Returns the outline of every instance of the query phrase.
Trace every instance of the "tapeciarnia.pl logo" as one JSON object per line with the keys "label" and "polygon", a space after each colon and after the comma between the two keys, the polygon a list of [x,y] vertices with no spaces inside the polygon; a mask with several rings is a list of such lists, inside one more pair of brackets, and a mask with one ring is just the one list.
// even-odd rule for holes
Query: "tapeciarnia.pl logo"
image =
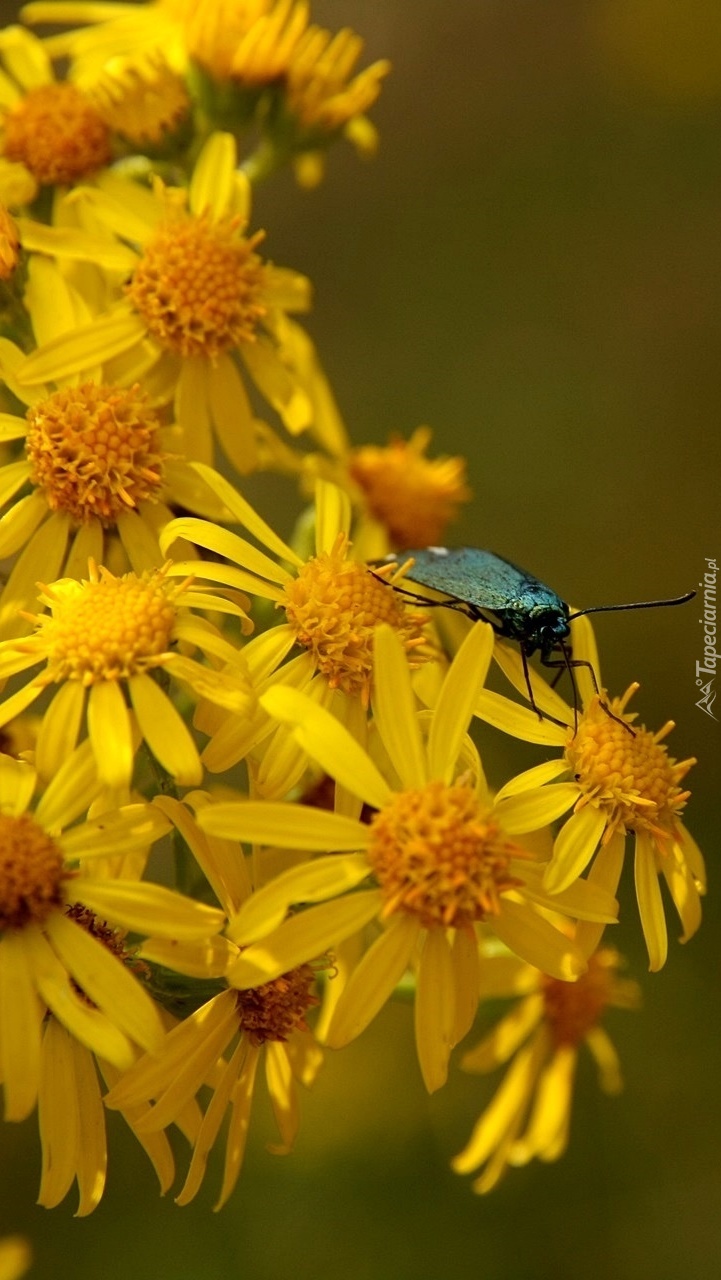
{"label": "tapeciarnia.pl logo", "polygon": [[701,698],[694,704],[706,714],[717,721],[713,708],[716,697],[714,683],[717,672],[717,661],[719,657],[716,649],[717,635],[716,583],[718,571],[716,559],[706,557],[707,569],[699,583],[703,597],[703,613],[699,621],[703,629],[703,662],[696,661],[696,684],[701,693]]}

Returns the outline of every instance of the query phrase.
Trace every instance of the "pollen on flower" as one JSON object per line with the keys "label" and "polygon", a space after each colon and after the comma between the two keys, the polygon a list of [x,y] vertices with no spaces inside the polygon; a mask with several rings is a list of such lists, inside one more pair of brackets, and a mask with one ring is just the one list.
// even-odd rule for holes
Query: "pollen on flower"
{"label": "pollen on flower", "polygon": [[309,1009],[320,1003],[312,990],[316,976],[315,968],[309,964],[303,964],[270,982],[251,989],[236,991],[236,998],[240,1027],[254,1045],[260,1045],[269,1040],[284,1041],[296,1030],[308,1030],[305,1019]]}
{"label": "pollen on flower", "polygon": [[459,504],[470,500],[471,492],[465,482],[465,460],[459,457],[444,457],[432,460],[424,456],[431,437],[427,428],[419,428],[408,441],[396,437],[385,447],[369,445],[352,450],[348,466],[349,474],[362,491],[371,514],[386,527],[392,544],[399,549],[437,545],[442,541],[446,527],[457,515]]}
{"label": "pollen on flower", "polygon": [[29,409],[26,451],[31,464],[31,482],[43,490],[50,509],[66,511],[78,525],[96,517],[105,525],[112,525],[120,515],[144,501],[157,501],[162,487],[162,465],[164,456],[156,443],[160,421],[138,385],[127,389],[90,383],[58,390]]}
{"label": "pollen on flower", "polygon": [[506,837],[492,813],[481,808],[471,787],[458,783],[450,786],[434,780],[422,788],[399,792],[371,818],[368,855],[385,897],[384,916],[401,911],[418,916],[425,927],[435,926],[464,928],[500,913],[500,895],[522,883],[510,871],[511,860],[529,856]]}
{"label": "pollen on flower", "polygon": [[0,280],[8,280],[13,274],[18,264],[19,258],[19,238],[17,226],[4,204],[0,203]]}
{"label": "pollen on flower", "polygon": [[[670,720],[655,735],[643,727],[634,727],[634,736],[630,735],[620,720],[630,724],[636,717],[624,715],[628,701],[639,686],[634,683],[621,698],[608,701],[596,695],[579,721],[578,730],[566,748],[566,758],[582,792],[577,808],[590,803],[605,810],[608,817],[605,839],[609,839],[616,829],[636,830],[643,827],[662,839],[673,827],[674,819],[683,809],[690,794],[678,785],[696,760],[690,759],[679,762],[670,757],[662,741],[674,727]],[[615,719],[608,715],[606,705],[613,713]]]}
{"label": "pollen on flower", "polygon": [[59,908],[63,901],[63,881],[66,877],[61,849],[29,813],[16,816],[4,814],[0,816],[0,929],[20,929],[32,924],[42,924],[51,912]]}
{"label": "pollen on flower", "polygon": [[111,161],[110,131],[95,108],[77,87],[67,82],[40,86],[29,90],[20,102],[8,111],[4,121],[2,151],[7,160],[23,163],[40,184],[70,184],[95,172]]}
{"label": "pollen on flower", "polygon": [[247,238],[241,234],[241,219],[234,217],[211,221],[206,214],[196,217],[182,213],[168,221],[147,245],[126,289],[128,297],[147,325],[150,332],[165,347],[184,357],[203,356],[213,359],[229,348],[255,341],[257,325],[267,311],[263,296],[266,274],[263,259],[254,251],[265,234],[260,231]]}
{"label": "pollen on flower", "polygon": [[89,685],[99,681],[128,678],[162,663],[171,641],[171,633],[176,617],[174,597],[182,587],[169,586],[162,570],[140,576],[130,572],[119,579],[104,568],[97,570],[91,561],[89,580],[81,582],[63,580],[43,589],[42,599],[52,610],[51,615],[38,617],[38,635],[44,642],[47,654],[47,670],[42,678],[44,683],[73,679]]}
{"label": "pollen on flower", "polygon": [[190,109],[190,98],[183,78],[172,70],[159,50],[148,49],[141,57],[110,59],[96,79],[83,86],[87,95],[107,125],[115,132],[137,145],[157,143],[177,128]]}
{"label": "pollen on flower", "polygon": [[565,1045],[578,1046],[601,1019],[608,1004],[617,1003],[615,998],[616,974],[620,961],[618,953],[609,948],[600,948],[588,961],[588,969],[573,982],[567,982],[546,976],[542,979],[542,990],[545,1018],[557,1046]]}
{"label": "pollen on flower", "polygon": [[328,680],[331,687],[338,688],[368,704],[371,689],[374,633],[377,626],[384,621],[393,627],[417,664],[421,659],[416,651],[424,642],[422,629],[428,619],[427,615],[408,610],[397,594],[359,563],[348,559],[348,540],[344,534],[339,534],[331,551],[310,560],[299,571],[297,578],[286,584],[279,607],[284,607],[289,622],[296,633],[298,642],[313,653],[318,669]]}

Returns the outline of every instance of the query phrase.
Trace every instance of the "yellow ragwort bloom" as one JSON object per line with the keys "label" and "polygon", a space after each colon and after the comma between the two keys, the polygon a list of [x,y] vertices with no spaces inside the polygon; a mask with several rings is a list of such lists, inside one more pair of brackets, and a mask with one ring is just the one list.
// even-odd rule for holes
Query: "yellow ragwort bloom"
{"label": "yellow ragwort bloom", "polygon": [[387,539],[387,546],[369,553],[368,559],[384,555],[387,550],[425,547],[443,543],[448,524],[456,519],[461,503],[470,501],[472,495],[465,481],[465,460],[460,457],[426,458],[432,432],[426,427],[419,427],[407,441],[395,436],[387,446],[366,445],[351,449],[346,463],[348,475],[361,496],[361,503],[372,520],[380,525]]}
{"label": "yellow ragwort bloom", "polygon": [[77,77],[76,81],[107,125],[113,132],[137,148],[154,147],[173,136],[190,117],[191,101],[185,82],[170,66],[160,50],[152,50],[132,58],[116,58],[109,60],[96,76]]}
{"label": "yellow ragwort bloom", "polygon": [[[131,572],[119,578],[91,561],[87,580],[62,579],[43,589],[40,600],[51,612],[36,617],[33,635],[0,642],[0,677],[13,675],[43,664],[43,670],[0,704],[0,726],[21,713],[51,684],[58,687],[43,717],[37,745],[38,768],[43,777],[50,777],[66,753],[74,747],[85,719],[100,779],[111,788],[127,789],[130,785],[135,755],[134,736],[136,724],[152,755],[180,785],[195,785],[201,781],[202,769],[197,746],[178,709],[151,672],[165,673],[198,695],[242,716],[252,707],[253,695],[243,654],[204,618],[193,617],[192,609],[229,611],[244,617],[243,608],[219,594],[193,587],[191,578],[176,584],[167,578],[167,568],[140,575]],[[178,643],[193,647],[220,667],[208,666],[176,650]]]}
{"label": "yellow ragwort bloom", "polygon": [[128,1067],[137,1055],[137,1048],[154,1049],[162,1041],[164,1030],[160,1015],[137,972],[127,966],[120,930],[173,939],[181,960],[185,947],[210,938],[224,926],[224,912],[184,897],[160,885],[129,879],[107,879],[92,873],[92,862],[150,846],[169,829],[169,822],[156,807],[140,803],[98,812],[84,823],[76,821],[101,794],[90,746],[86,743],[67,755],[37,803],[33,804],[38,774],[29,764],[0,755],[0,1077],[4,1083],[6,1119],[23,1120],[35,1107],[41,1085],[41,1052],[43,1017],[49,1010],[77,1041],[120,1070]]}
{"label": "yellow ragwort bloom", "polygon": [[[256,252],[264,233],[244,234],[250,212],[250,185],[236,167],[236,143],[230,134],[216,133],[206,142],[195,166],[188,190],[166,187],[157,179],[151,192],[115,175],[108,175],[93,188],[78,188],[68,199],[92,215],[93,225],[107,227],[107,236],[78,229],[23,225],[24,244],[31,250],[111,266],[128,277],[108,311],[41,345],[17,372],[18,383],[30,387],[80,374],[121,356],[141,361],[146,375],[152,378],[156,396],[175,403],[175,419],[183,431],[187,456],[213,462],[213,426],[229,460],[241,474],[252,470],[256,461],[253,414],[239,365],[293,434],[306,430],[313,418],[312,398],[293,369],[293,348],[282,322],[287,311],[306,311],[310,301],[309,281],[300,274],[274,266]],[[37,309],[50,308],[52,300],[38,292]]]}
{"label": "yellow ragwort bloom", "polygon": [[[7,339],[0,339],[0,372],[8,378],[14,392],[28,404],[26,415],[0,414],[0,441],[22,441],[25,454],[0,467],[0,558],[17,557],[0,595],[0,640],[27,632],[29,621],[19,612],[31,609],[37,597],[37,580],[83,576],[90,558],[104,564],[112,554],[113,563],[140,573],[163,565],[158,539],[159,530],[173,518],[169,503],[218,519],[227,513],[212,491],[181,455],[182,443],[178,427],[165,426],[148,393],[138,384],[125,386],[89,380],[55,389],[39,386],[30,394],[15,381],[14,373],[25,357]],[[31,281],[41,274],[55,281],[55,319],[68,301],[68,321],[74,312],[60,273],[50,264],[37,259],[30,263]]]}
{"label": "yellow ragwort bloom", "polygon": [[[287,1153],[293,1145],[299,1122],[296,1082],[309,1087],[321,1064],[321,1050],[307,1024],[306,1015],[319,1001],[314,993],[317,965],[304,963],[254,988],[236,988],[230,978],[227,987],[171,1031],[160,1047],[134,1065],[113,1088],[105,1101],[113,1109],[153,1105],[136,1124],[138,1135],[154,1136],[183,1115],[199,1090],[212,1081],[213,1094],[194,1140],[194,1150],[188,1176],[176,1203],[183,1205],[193,1200],[203,1180],[210,1151],[216,1141],[226,1112],[230,1109],[222,1187],[216,1209],[221,1208],[231,1194],[242,1168],[257,1069],[264,1054],[266,1083],[282,1144],[270,1148],[277,1154]],[[202,831],[187,807],[168,797],[157,797],[155,803],[175,823],[205,871],[226,913],[234,915],[252,896],[252,884],[236,845]],[[165,964],[166,951],[155,942],[140,954]],[[199,813],[208,807],[209,796],[195,792],[187,799]],[[230,1049],[229,1061],[221,1058]],[[234,959],[240,952],[233,946]]]}
{"label": "yellow ragwort bloom", "polygon": [[[161,535],[161,547],[166,552],[179,537],[230,561],[180,561],[169,568],[170,575],[192,572],[215,583],[228,585],[273,603],[286,619],[245,646],[244,655],[261,691],[263,683],[283,682],[305,689],[361,735],[372,684],[374,630],[381,621],[395,628],[415,665],[432,656],[422,634],[427,615],[408,610],[401,597],[386,585],[392,580],[392,567],[376,576],[352,556],[349,540],[350,504],[341,489],[320,480],[316,485],[315,554],[304,561],[270,529],[228,482],[215,475],[212,483],[219,498],[241,524],[275,556],[275,560],[233,533],[197,519],[181,518],[168,525]],[[266,750],[255,780],[262,795],[283,796],[307,768],[307,754],[289,743],[287,729],[277,727],[260,708],[258,719],[243,723],[236,717],[224,717],[203,754],[203,761],[213,773],[229,767],[276,727],[274,740]],[[282,665],[295,646],[305,651],[289,663]],[[199,474],[207,477],[207,469],[196,463]]]}
{"label": "yellow ragwort bloom", "polygon": [[342,135],[354,145],[359,153],[369,155],[377,149],[378,133],[365,114],[379,96],[382,81],[392,68],[388,59],[380,59],[356,75],[352,74],[363,49],[364,40],[348,27],[335,33],[314,25],[308,27],[294,48],[284,80],[283,104],[284,116],[292,131],[295,155],[294,164],[296,176],[302,186],[312,187],[322,180],[324,169],[324,150],[338,135]]}
{"label": "yellow ragwort bloom", "polygon": [[[272,980],[296,964],[325,953],[375,920],[383,929],[352,974],[335,1007],[326,1041],[339,1048],[361,1033],[390,996],[409,966],[417,969],[416,1040],[423,1078],[429,1091],[445,1083],[450,1050],[469,1030],[477,1006],[478,968],[476,929],[484,923],[514,952],[554,977],[571,982],[586,968],[579,948],[536,909],[551,902],[542,885],[543,864],[502,822],[487,789],[479,758],[465,731],[492,655],[493,633],[486,623],[477,623],[450,666],[431,717],[418,718],[405,651],[391,628],[381,625],[376,630],[373,706],[379,765],[335,718],[304,694],[279,684],[260,699],[267,710],[290,726],[303,749],[357,801],[334,813],[296,804],[245,802],[210,805],[199,814],[199,823],[212,834],[283,848],[329,854],[290,868],[262,887],[230,922],[227,933],[243,950],[227,976],[240,988]],[[616,903],[609,895],[581,881],[554,899],[556,907],[578,919],[613,921]],[[375,812],[369,822],[359,821],[362,803]],[[371,876],[377,886],[349,893]],[[292,906],[306,903],[303,912],[287,915]]]}
{"label": "yellow ragwort bloom", "polygon": [[558,981],[509,956],[486,957],[482,962],[482,999],[517,997],[512,1008],[475,1047],[463,1055],[460,1066],[469,1072],[486,1073],[511,1062],[501,1085],[479,1119],[467,1146],[452,1162],[456,1173],[467,1173],[483,1167],[483,1172],[473,1181],[473,1190],[480,1194],[490,1191],[510,1166],[521,1166],[536,1158],[546,1162],[558,1159],[565,1151],[569,1138],[575,1072],[580,1048],[585,1045],[595,1059],[602,1091],[616,1095],[623,1086],[616,1052],[602,1024],[607,1008],[637,1009],[641,998],[637,983],[619,977],[620,958],[615,951],[604,947],[589,958],[587,971],[573,984]]}
{"label": "yellow ragwort bloom", "polygon": [[[482,693],[476,713],[516,736],[558,747],[561,755],[516,777],[497,794],[499,808],[533,813],[539,827],[572,812],[559,831],[543,883],[552,894],[574,881],[594,858],[594,878],[614,895],[620,879],[627,833],[634,836],[636,894],[652,972],[662,968],[667,956],[667,929],[658,876],[663,875],[683,926],[682,942],[688,940],[699,927],[706,880],[702,853],[680,818],[690,794],[681,784],[695,760],[674,761],[662,743],[674,726],[670,721],[655,733],[634,724],[636,717],[625,710],[638,685],[633,683],[621,698],[609,698],[605,691],[597,692],[588,666],[573,670],[584,709],[574,733],[574,711],[534,675],[534,695],[539,706],[569,726],[539,720],[535,713],[495,694]],[[573,657],[590,664],[598,679],[599,660],[589,619],[579,617],[572,622]],[[496,648],[501,663],[517,689],[526,692],[519,656],[501,644]]]}
{"label": "yellow ragwort bloom", "polygon": [[[78,87],[68,83],[55,81],[50,62],[41,42],[30,33],[17,26],[11,26],[0,32],[0,57],[4,70],[0,71],[0,154],[6,162],[22,165],[37,185],[66,185],[78,182],[106,166],[111,160],[110,131],[95,108]],[[0,173],[0,194],[4,196]]]}
{"label": "yellow ragwort bloom", "polygon": [[308,22],[307,0],[153,0],[146,4],[90,2],[79,0],[43,0],[23,6],[21,17],[28,23],[69,23],[90,24],[86,30],[76,28],[47,37],[43,44],[51,57],[70,57],[74,64],[70,74],[90,75],[114,57],[140,58],[146,54],[161,51],[175,71],[184,73],[193,58],[210,74],[219,79],[233,77],[250,86],[272,82],[286,70],[288,58]]}

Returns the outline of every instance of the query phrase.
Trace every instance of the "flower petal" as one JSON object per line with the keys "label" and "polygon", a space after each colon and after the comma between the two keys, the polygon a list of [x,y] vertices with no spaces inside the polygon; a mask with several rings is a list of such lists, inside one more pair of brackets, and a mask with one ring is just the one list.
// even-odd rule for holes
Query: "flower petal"
{"label": "flower petal", "polygon": [[89,736],[93,746],[99,777],[108,787],[121,789],[129,786],[133,769],[134,751],[131,724],[127,706],[118,683],[113,680],[103,680],[92,685],[89,692],[87,718]]}
{"label": "flower petal", "polygon": [[[77,985],[45,936],[39,932],[33,940],[32,953],[33,972],[38,989],[49,1009],[80,1043],[122,1069],[127,1068],[135,1058],[135,1052],[129,1039],[115,1019],[90,1003],[86,997],[78,992]],[[85,934],[88,939],[122,970],[122,965],[98,942]],[[66,917],[57,915],[79,934],[85,932]]]}
{"label": "flower petal", "polygon": [[246,389],[236,365],[230,355],[223,353],[209,372],[208,387],[210,411],[220,443],[226,456],[240,476],[247,475],[256,470],[258,463],[258,453],[253,414]]}
{"label": "flower petal", "polygon": [[666,923],[656,864],[655,850],[653,841],[644,831],[639,831],[636,836],[634,869],[636,892],[643,931],[649,958],[649,971],[658,972],[666,962],[668,946]]}
{"label": "flower petal", "polygon": [[347,494],[336,485],[318,478],[315,488],[315,556],[331,552],[339,532],[349,535],[351,524],[351,505]]}
{"label": "flower petal", "polygon": [[260,704],[269,714],[283,723],[292,725],[296,741],[322,769],[376,810],[384,806],[390,795],[390,789],[371,759],[343,725],[326,709],[300,691],[278,684],[260,697]]}
{"label": "flower petal", "polygon": [[239,945],[246,946],[263,938],[282,924],[291,906],[301,903],[322,902],[355,888],[370,875],[370,867],[364,854],[347,856],[332,855],[293,867],[279,875],[250,897],[228,926],[227,935]]}
{"label": "flower petal", "polygon": [[217,131],[210,134],[197,159],[189,182],[188,206],[191,213],[198,217],[208,212],[213,222],[226,216],[234,193],[234,174],[236,162],[236,144],[233,134]]}
{"label": "flower petal", "polygon": [[85,705],[86,690],[79,681],[68,680],[57,690],[45,713],[38,733],[35,760],[38,773],[43,780],[53,780],[58,771],[67,760],[74,753],[80,731]]}
{"label": "flower petal", "polygon": [[223,929],[226,917],[222,911],[185,896],[163,886],[143,881],[122,880],[104,881],[77,876],[73,881],[72,891],[77,900],[90,907],[99,916],[117,923],[134,932],[192,942],[206,939]]}
{"label": "flower petal", "polygon": [[87,739],[76,750],[66,754],[62,762],[56,762],[50,778],[36,807],[35,818],[48,830],[61,831],[88,809],[100,790],[97,768],[91,742]]}
{"label": "flower petal", "polygon": [[435,926],[427,932],[419,959],[415,1005],[415,1034],[419,1061],[424,1082],[429,1093],[434,1092],[446,1083],[450,1053],[453,1046],[453,1033],[455,1018],[455,977],[450,948],[445,930]]}
{"label": "flower petal", "polygon": [[[566,888],[581,874],[593,856],[606,826],[607,819],[604,811],[591,803],[576,811],[563,826],[554,843],[553,857],[546,870],[544,877],[544,887],[551,893],[557,893]],[[559,784],[570,788],[574,784]]]}
{"label": "flower petal", "polygon": [[192,466],[206,481],[232,513],[236,520],[282,561],[286,561],[297,568],[302,567],[303,561],[255,511],[251,505],[245,500],[229,482],[209,467],[199,462],[193,462]]}
{"label": "flower petal", "polygon": [[30,1114],[36,1104],[40,1078],[41,1030],[44,1008],[39,999],[34,980],[32,957],[38,930],[17,931],[6,930],[0,940],[0,1070],[5,1090],[5,1120],[20,1121]]}
{"label": "flower petal", "polygon": [[96,364],[101,364],[126,351],[142,341],[146,333],[146,325],[124,302],[104,315],[95,318],[91,323],[57,337],[32,353],[19,369],[18,378],[19,384],[30,386],[50,381],[55,381],[92,368]]}
{"label": "flower petal", "polygon": [[202,781],[203,769],[195,743],[184,721],[171,701],[150,676],[141,673],[128,679],[128,689],[141,731],[153,755],[179,785],[188,786],[198,785]]}
{"label": "flower petal", "polygon": [[298,966],[322,955],[367,924],[378,912],[382,900],[378,890],[355,892],[342,898],[314,906],[292,917],[267,937],[245,949],[228,972],[227,979],[236,988],[245,989],[268,982]]}
{"label": "flower petal", "polygon": [[417,918],[408,914],[402,914],[393,918],[388,926],[370,947],[351,976],[338,1001],[325,1043],[334,1048],[342,1047],[358,1036],[371,1021],[390,997],[409,966],[422,927]]}
{"label": "flower petal", "polygon": [[[159,1014],[151,998],[130,971],[98,940],[68,917],[58,912],[48,919],[47,932],[61,959],[85,995],[97,1005],[127,1036],[146,1049],[155,1049],[162,1039],[164,1031]],[[108,1056],[101,1047],[98,1051],[103,1056]]]}
{"label": "flower petal", "polygon": [[576,979],[586,968],[586,963],[576,945],[562,932],[551,924],[530,906],[514,902],[504,896],[501,900],[500,914],[492,919],[493,930],[511,951],[549,976],[567,981]]}
{"label": "flower petal", "polygon": [[576,783],[565,782],[539,787],[531,791],[525,791],[510,795],[497,804],[496,811],[505,831],[511,834],[518,834],[539,830],[561,816],[579,798],[579,790]]}
{"label": "flower petal", "polygon": [[416,703],[412,688],[407,656],[396,633],[390,626],[383,624],[376,627],[374,649],[374,687],[372,699],[375,723],[404,788],[421,788],[427,781],[427,765],[420,732]]}
{"label": "flower petal", "polygon": [[273,803],[254,801],[242,801],[208,805],[198,812],[198,824],[209,834],[250,843],[258,843],[280,847],[321,852],[347,850],[352,851],[365,847],[368,841],[367,825],[331,812],[312,807],[286,803]]}
{"label": "flower petal", "polygon": [[496,804],[507,798],[536,788],[552,782],[563,773],[568,771],[568,764],[563,758],[546,761],[515,776],[496,793]]}
{"label": "flower petal", "polygon": [[446,675],[434,711],[427,748],[430,778],[437,778],[447,783],[451,782],[458,757],[462,740],[467,731],[480,690],[485,680],[493,652],[494,632],[488,623],[478,621],[469,632],[455,655]]}

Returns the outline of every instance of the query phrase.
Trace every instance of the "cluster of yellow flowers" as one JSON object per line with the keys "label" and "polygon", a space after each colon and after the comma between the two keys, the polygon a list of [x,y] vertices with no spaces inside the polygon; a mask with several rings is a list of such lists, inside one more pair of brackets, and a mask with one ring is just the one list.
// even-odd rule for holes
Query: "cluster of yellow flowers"
{"label": "cluster of yellow flowers", "polygon": [[[330,145],[343,136],[368,152],[376,137],[367,116],[389,67],[383,60],[356,73],[362,40],[311,25],[307,0],[155,0],[147,5],[57,2],[28,4],[22,19],[86,24],[45,40],[16,25],[0,33],[0,439],[0,555],[5,567],[0,603],[0,1074],[9,1122],[38,1111],[42,1156],[40,1204],[56,1206],[77,1181],[81,1216],[99,1204],[107,1172],[104,1108],[119,1109],[153,1163],[163,1191],[176,1177],[167,1127],[178,1125],[192,1152],[178,1204],[193,1199],[225,1121],[221,1206],[230,1197],[241,1168],[260,1057],[284,1152],[298,1130],[297,1085],[315,1081],[325,1045],[337,1051],[363,1031],[400,984],[414,992],[418,1064],[429,1092],[445,1084],[452,1050],[471,1030],[481,1001],[508,997],[511,1010],[460,1063],[471,1072],[511,1065],[455,1166],[486,1192],[509,1165],[558,1157],[567,1143],[575,1061],[584,1043],[595,1057],[604,1090],[621,1087],[617,1055],[601,1024],[608,1006],[634,1007],[639,995],[601,935],[615,919],[626,836],[633,834],[637,899],[652,970],[665,964],[667,935],[659,878],[664,878],[688,939],[699,925],[703,858],[681,820],[689,761],[674,762],[657,734],[633,724],[627,699],[598,692],[599,660],[587,618],[571,624],[580,708],[565,702],[492,628],[407,599],[402,556],[370,572],[366,562],[438,542],[468,493],[461,458],[429,459],[427,428],[383,447],[352,447],[313,343],[295,316],[310,308],[310,281],[264,257],[264,232],[252,229],[252,185],[288,163],[306,185],[319,181]],[[492,795],[469,728],[474,716],[551,754]],[[273,469],[312,504],[289,545],[241,494],[242,476]],[[493,659],[525,702],[483,687]],[[66,59],[67,79],[55,79],[54,59]]]}

